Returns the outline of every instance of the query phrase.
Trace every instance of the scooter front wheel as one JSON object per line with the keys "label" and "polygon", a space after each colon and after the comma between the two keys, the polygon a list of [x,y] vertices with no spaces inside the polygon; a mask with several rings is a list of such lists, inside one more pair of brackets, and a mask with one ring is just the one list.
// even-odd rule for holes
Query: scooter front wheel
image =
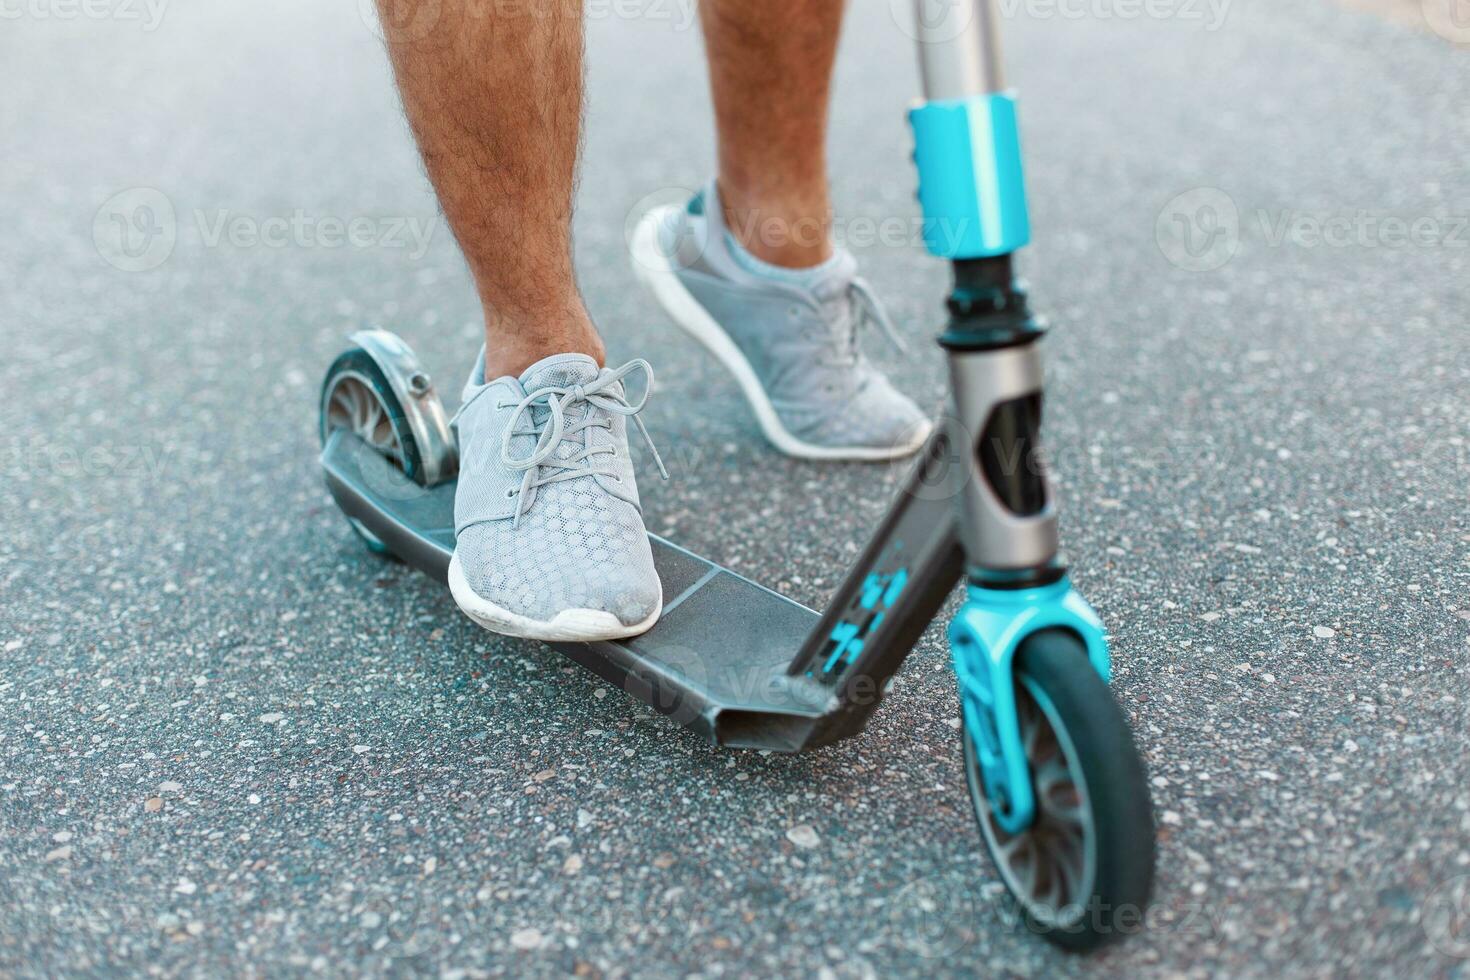
{"label": "scooter front wheel", "polygon": [[1061,947],[1081,952],[1141,929],[1154,869],[1154,831],[1145,771],[1124,718],[1106,684],[1090,666],[1081,640],[1070,631],[1050,628],[1026,638],[1016,653],[1016,697],[1022,742],[1027,755],[1036,802],[1036,818],[1021,833],[1009,834],[999,825],[985,791],[972,736],[964,734],[964,763],[972,804],[989,853],[1004,882],[1019,905],[1026,927]]}

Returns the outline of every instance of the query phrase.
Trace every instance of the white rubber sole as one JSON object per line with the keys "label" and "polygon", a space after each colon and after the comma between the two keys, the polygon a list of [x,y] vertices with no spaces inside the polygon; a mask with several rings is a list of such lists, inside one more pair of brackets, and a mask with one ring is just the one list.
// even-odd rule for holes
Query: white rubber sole
{"label": "white rubber sole", "polygon": [[469,585],[460,566],[457,553],[452,556],[448,572],[449,587],[457,605],[471,619],[483,628],[501,635],[551,642],[587,642],[628,638],[646,632],[654,626],[662,612],[662,601],[647,619],[632,626],[624,625],[614,614],[600,610],[576,608],[561,611],[549,621],[540,621],[511,612],[479,596]]}
{"label": "white rubber sole", "polygon": [[913,455],[924,443],[933,427],[929,423],[919,426],[913,439],[884,448],[823,446],[804,441],[786,429],[749,362],[728,335],[684,286],[667,257],[662,255],[657,242],[657,229],[660,217],[674,206],[650,210],[641,218],[633,234],[630,247],[633,271],[674,322],[715,356],[735,378],[751,406],[764,435],[779,451],[795,457],[829,461],[884,461]]}

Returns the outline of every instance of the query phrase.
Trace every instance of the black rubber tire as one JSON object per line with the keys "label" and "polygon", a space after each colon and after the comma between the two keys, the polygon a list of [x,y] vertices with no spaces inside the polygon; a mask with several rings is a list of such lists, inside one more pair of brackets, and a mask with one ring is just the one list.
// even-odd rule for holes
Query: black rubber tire
{"label": "black rubber tire", "polygon": [[[370,354],[362,348],[354,347],[345,351],[335,359],[326,372],[319,397],[319,434],[324,445],[330,433],[327,411],[329,394],[342,374],[350,373],[365,379],[383,407],[403,453],[403,469],[406,475],[422,484],[423,467],[418,445],[401,404],[390,383]],[[388,558],[397,559],[384,543],[369,533],[355,521],[349,518],[349,526],[371,552]]]}
{"label": "black rubber tire", "polygon": [[[1077,921],[1056,925],[1045,925],[1026,905],[1025,896],[1016,895],[1026,927],[1059,947],[1076,952],[1091,950],[1142,929],[1151,889],[1155,862],[1155,834],[1146,772],[1126,721],[1107,685],[1090,665],[1082,640],[1071,631],[1056,629],[1038,632],[1024,640],[1016,656],[1017,696],[1039,705],[1031,692],[1039,690],[1050,703],[1074,750],[1092,817],[1096,845],[1094,885]],[[965,767],[978,822],[985,820],[979,809],[983,793],[970,737],[965,736]],[[990,839],[981,827],[981,836],[990,851]],[[991,858],[999,871],[1000,859],[992,851]]]}

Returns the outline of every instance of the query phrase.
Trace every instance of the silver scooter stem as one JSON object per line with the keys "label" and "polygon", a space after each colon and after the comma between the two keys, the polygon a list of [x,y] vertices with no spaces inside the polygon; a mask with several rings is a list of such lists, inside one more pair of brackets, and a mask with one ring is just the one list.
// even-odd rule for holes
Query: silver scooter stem
{"label": "silver scooter stem", "polygon": [[[955,335],[946,343],[951,377],[950,438],[968,475],[955,499],[959,536],[971,573],[1009,579],[1053,575],[1058,543],[1056,510],[1037,453],[1042,368],[1032,329],[1036,323],[1026,312],[1023,297],[1013,314],[1016,337],[999,343],[993,333],[996,319],[983,312],[972,318],[993,331],[983,341]],[[926,105],[963,103],[1003,96],[1005,83],[995,0],[915,0],[914,11],[922,83]],[[1019,299],[1012,288],[1009,252],[955,260],[956,283],[950,310],[956,315],[956,300],[977,291],[984,301],[996,302],[991,293],[1004,293],[1010,303]],[[972,144],[960,140],[937,151],[951,154],[975,152]],[[987,186],[991,206],[998,202],[1002,190]],[[965,331],[952,318],[950,335]]]}
{"label": "silver scooter stem", "polygon": [[1005,82],[994,0],[914,0],[915,20],[924,97],[928,101],[958,99],[1005,90]]}

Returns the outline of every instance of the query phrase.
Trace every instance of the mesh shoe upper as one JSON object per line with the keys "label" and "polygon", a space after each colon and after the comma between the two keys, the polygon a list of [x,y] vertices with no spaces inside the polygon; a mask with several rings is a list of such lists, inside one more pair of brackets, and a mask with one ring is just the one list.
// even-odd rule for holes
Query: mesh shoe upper
{"label": "mesh shoe upper", "polygon": [[815,282],[786,281],[748,272],[732,253],[713,182],[684,208],[668,208],[661,216],[659,250],[670,259],[680,282],[738,347],[755,372],[783,425],[801,440],[825,447],[887,447],[912,441],[929,426],[924,414],[867,359],[858,343],[858,330],[865,319],[876,323],[892,336],[892,324],[865,282],[857,274],[856,259],[843,248]]}
{"label": "mesh shoe upper", "polygon": [[[591,609],[612,613],[627,626],[643,621],[660,606],[661,591],[642,517],[628,447],[628,415],[602,407],[595,396],[577,398],[572,393],[601,383],[611,405],[624,399],[622,383],[584,354],[562,354],[537,362],[518,379],[506,377],[484,384],[480,365],[465,388],[464,404],[456,418],[462,467],[455,500],[456,556],[471,588],[481,597],[518,615],[545,622],[566,609]],[[560,418],[560,437],[552,441],[553,399],[567,405]],[[517,469],[540,450],[546,450],[546,463]],[[543,397],[522,406],[539,392]]]}

